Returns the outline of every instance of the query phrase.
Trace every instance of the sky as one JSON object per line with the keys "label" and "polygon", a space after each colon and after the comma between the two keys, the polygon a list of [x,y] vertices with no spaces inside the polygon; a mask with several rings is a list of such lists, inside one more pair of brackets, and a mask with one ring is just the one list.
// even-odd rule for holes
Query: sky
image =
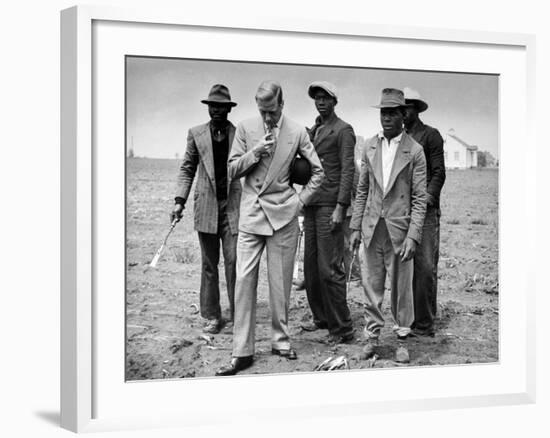
{"label": "sky", "polygon": [[259,115],[254,98],[258,86],[263,80],[272,79],[281,82],[284,99],[284,115],[305,126],[312,126],[317,115],[313,101],[307,94],[308,85],[313,81],[322,80],[332,82],[338,90],[338,103],[335,109],[338,116],[353,126],[356,134],[368,138],[380,131],[379,110],[371,106],[379,104],[382,89],[388,87],[402,89],[406,86],[417,90],[430,107],[420,115],[424,122],[438,129],[444,138],[449,129],[454,129],[456,135],[471,145],[477,145],[480,151],[489,151],[498,159],[498,76],[476,74],[318,66],[157,58],[127,57],[126,97],[127,149],[133,147],[135,156],[158,158],[182,157],[185,150],[188,129],[209,120],[207,106],[199,101],[206,99],[213,84],[222,83],[228,87],[233,101],[238,104],[228,116],[235,126],[239,121]]}

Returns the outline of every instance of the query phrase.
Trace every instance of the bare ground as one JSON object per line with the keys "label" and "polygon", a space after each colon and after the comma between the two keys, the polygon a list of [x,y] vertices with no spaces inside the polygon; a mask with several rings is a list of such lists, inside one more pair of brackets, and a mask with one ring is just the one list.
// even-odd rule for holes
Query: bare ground
{"label": "bare ground", "polygon": [[[378,359],[374,364],[359,359],[363,341],[362,337],[364,296],[361,285],[352,284],[348,300],[357,336],[354,343],[333,347],[326,342],[327,331],[321,330],[311,333],[300,330],[300,323],[310,318],[305,291],[292,291],[289,316],[292,342],[299,355],[298,360],[290,361],[271,355],[270,338],[270,319],[264,258],[261,267],[258,297],[255,364],[245,373],[258,374],[266,373],[309,372],[329,356],[345,355],[351,368],[462,364],[498,361],[498,172],[494,170],[449,170],[442,196],[442,208],[437,332],[434,338],[411,338],[409,342],[410,364],[402,365],[393,361],[396,344],[395,336],[391,331],[389,304],[385,302],[385,312],[388,322],[382,333]],[[131,380],[213,376],[216,369],[228,363],[231,355],[232,336],[229,330],[204,338],[199,312],[200,253],[196,235],[192,227],[192,204],[188,205],[183,218],[174,231],[156,268],[150,269],[148,265],[169,228],[169,213],[172,207],[178,161],[136,158],[127,160],[127,272],[126,379]],[[223,310],[228,308],[222,271],[220,271]]]}

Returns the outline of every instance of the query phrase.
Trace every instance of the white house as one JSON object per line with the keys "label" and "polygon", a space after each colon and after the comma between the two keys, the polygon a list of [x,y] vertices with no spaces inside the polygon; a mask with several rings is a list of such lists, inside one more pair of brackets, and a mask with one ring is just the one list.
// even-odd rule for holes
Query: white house
{"label": "white house", "polygon": [[477,155],[478,147],[474,145],[470,145],[456,135],[454,129],[450,129],[444,138],[444,149],[445,167],[450,168],[458,168],[462,169],[474,167],[477,167]]}

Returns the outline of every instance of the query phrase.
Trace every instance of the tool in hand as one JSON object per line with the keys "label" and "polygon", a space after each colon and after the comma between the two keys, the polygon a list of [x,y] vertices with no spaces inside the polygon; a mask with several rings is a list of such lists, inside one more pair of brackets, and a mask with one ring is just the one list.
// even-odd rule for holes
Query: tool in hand
{"label": "tool in hand", "polygon": [[353,267],[358,250],[356,247],[353,252],[352,258],[350,263],[349,268],[348,276],[346,284],[346,294],[349,293],[349,290],[351,279]]}
{"label": "tool in hand", "polygon": [[157,264],[160,258],[162,251],[163,251],[166,244],[168,238],[174,229],[178,221],[178,218],[174,218],[174,219],[171,224],[170,228],[162,244],[158,250],[157,251],[154,257],[149,266],[154,268]]}
{"label": "tool in hand", "polygon": [[303,217],[299,216],[299,233],[298,244],[295,259],[293,277],[297,282],[299,275],[299,258],[301,249],[301,245],[303,236]]}

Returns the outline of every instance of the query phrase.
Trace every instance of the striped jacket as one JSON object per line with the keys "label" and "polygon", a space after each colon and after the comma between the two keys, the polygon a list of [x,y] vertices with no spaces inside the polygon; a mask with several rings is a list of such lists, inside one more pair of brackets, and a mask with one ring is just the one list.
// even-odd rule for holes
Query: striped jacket
{"label": "striped jacket", "polygon": [[[214,162],[210,129],[210,122],[189,129],[187,141],[187,146],[177,179],[177,188],[175,197],[180,197],[187,201],[197,168],[198,172],[194,194],[194,229],[199,232],[214,234],[218,232],[218,203],[216,193],[216,187]],[[232,234],[238,234],[239,209],[241,193],[241,184],[239,179],[231,179],[228,174],[228,192],[226,213]],[[235,133],[235,126],[229,122],[229,147],[231,147]]]}

